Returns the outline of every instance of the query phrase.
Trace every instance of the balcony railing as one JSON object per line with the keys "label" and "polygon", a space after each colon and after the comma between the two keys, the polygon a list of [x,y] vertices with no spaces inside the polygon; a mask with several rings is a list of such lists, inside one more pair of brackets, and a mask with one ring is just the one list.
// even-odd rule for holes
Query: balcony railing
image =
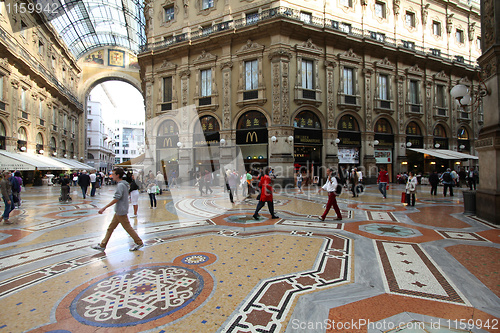
{"label": "balcony railing", "polygon": [[172,103],[170,102],[168,103],[162,103],[161,106],[161,111],[168,111],[172,110]]}
{"label": "balcony railing", "polygon": [[[417,44],[413,41],[403,40],[396,40],[387,36],[383,33],[364,30],[346,23],[339,21],[312,15],[310,20],[304,21],[300,10],[284,7],[277,7],[275,8],[267,9],[256,15],[249,17],[226,21],[200,30],[196,30],[169,37],[160,42],[150,43],[141,46],[141,52],[147,52],[165,48],[186,41],[207,37],[221,32],[230,31],[234,32],[237,30],[252,26],[260,22],[270,21],[279,18],[283,18],[294,21],[307,26],[313,26],[335,31],[343,32],[356,37],[361,38],[369,37],[374,39],[385,45],[394,47],[399,46],[418,53],[436,55],[436,49],[426,48]],[[439,52],[441,57],[451,61],[462,62],[453,55],[444,54]],[[463,58],[463,63],[473,67],[477,65],[476,60],[470,61]]]}
{"label": "balcony railing", "polygon": [[442,108],[438,107],[437,110],[437,115],[442,116],[446,116],[447,113],[446,110],[447,112],[446,108]]}
{"label": "balcony railing", "polygon": [[249,91],[244,91],[243,94],[243,99],[246,100],[253,99],[257,99],[258,97],[258,90],[251,90]]}
{"label": "balcony railing", "polygon": [[303,89],[303,98],[306,99],[310,99],[315,100],[316,98],[316,91],[313,90]]}
{"label": "balcony railing", "polygon": [[199,99],[199,106],[201,106],[210,105],[211,103],[211,97],[204,97]]}
{"label": "balcony railing", "polygon": [[355,105],[356,103],[356,96],[352,95],[345,95],[345,104],[350,104]]}

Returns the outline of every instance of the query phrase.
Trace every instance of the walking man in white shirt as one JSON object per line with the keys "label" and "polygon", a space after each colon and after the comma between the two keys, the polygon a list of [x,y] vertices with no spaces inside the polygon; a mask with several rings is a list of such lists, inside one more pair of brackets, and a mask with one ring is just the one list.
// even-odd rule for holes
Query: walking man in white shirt
{"label": "walking man in white shirt", "polygon": [[325,211],[323,215],[318,217],[321,221],[324,221],[326,217],[332,206],[337,214],[337,218],[334,220],[342,220],[342,216],[336,200],[336,189],[338,184],[336,179],[333,174],[333,168],[328,168],[326,172],[327,174],[327,178],[326,182],[322,188],[317,192],[320,193],[322,189],[328,192],[328,200]]}

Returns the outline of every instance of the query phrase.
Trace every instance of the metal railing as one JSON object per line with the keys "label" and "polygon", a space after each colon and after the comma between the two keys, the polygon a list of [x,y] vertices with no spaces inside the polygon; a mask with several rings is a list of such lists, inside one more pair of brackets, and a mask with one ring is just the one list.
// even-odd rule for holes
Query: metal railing
{"label": "metal railing", "polygon": [[425,55],[434,55],[450,61],[458,62],[468,66],[476,66],[478,61],[471,61],[459,55],[451,55],[440,52],[436,52],[436,49],[419,45],[415,41],[403,40],[401,39],[397,40],[391,37],[387,36],[385,32],[365,30],[333,19],[309,15],[307,20],[301,17],[301,10],[281,6],[274,8],[268,9],[248,17],[222,22],[209,27],[169,37],[162,41],[148,44],[142,45],[140,51],[145,52],[161,49],[183,42],[203,38],[220,32],[233,30],[233,31],[258,24],[260,22],[269,21],[278,18],[283,18],[298,22],[305,25],[343,32],[349,35],[357,37],[361,39],[365,38],[379,41],[381,43],[388,46],[404,48],[410,51]]}

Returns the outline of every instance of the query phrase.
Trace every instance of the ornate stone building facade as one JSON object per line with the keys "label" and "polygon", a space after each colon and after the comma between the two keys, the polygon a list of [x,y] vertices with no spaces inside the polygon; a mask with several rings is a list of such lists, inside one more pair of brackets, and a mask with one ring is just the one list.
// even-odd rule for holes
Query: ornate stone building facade
{"label": "ornate stone building facade", "polygon": [[442,166],[407,148],[438,148],[475,154],[474,142],[482,125],[481,104],[466,108],[456,104],[448,92],[455,85],[462,82],[474,93],[478,88],[478,68],[475,60],[481,55],[479,5],[477,1],[334,0],[293,2],[286,1],[218,0],[149,0],[146,5],[146,33],[148,42],[138,56],[146,102],[146,118],[152,121],[148,132],[157,138],[149,142],[162,166],[167,158],[178,163],[181,177],[192,167],[212,169],[224,168],[238,153],[242,156],[246,167],[272,165],[284,181],[292,179],[294,171],[302,165],[315,174],[324,166],[362,166],[368,178],[374,178],[378,166],[384,165],[394,174],[412,169],[422,172]]}
{"label": "ornate stone building facade", "polygon": [[8,0],[0,2],[0,149],[12,152],[24,152],[48,156],[82,160],[84,151],[84,135],[85,125],[83,107],[77,93],[81,71],[75,60],[52,26],[42,23],[40,16],[27,10],[21,10],[17,2]]}

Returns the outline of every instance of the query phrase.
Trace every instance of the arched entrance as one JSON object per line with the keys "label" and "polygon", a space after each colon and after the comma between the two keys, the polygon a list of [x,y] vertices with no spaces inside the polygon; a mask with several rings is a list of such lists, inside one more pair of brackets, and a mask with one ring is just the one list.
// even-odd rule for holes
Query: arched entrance
{"label": "arched entrance", "polygon": [[337,137],[341,140],[338,145],[338,149],[339,167],[344,167],[348,170],[350,166],[357,166],[360,164],[361,148],[361,134],[357,120],[351,115],[345,115],[340,118],[338,125],[339,132]]}
{"label": "arched entrance", "polygon": [[236,143],[241,150],[241,155],[243,156],[245,168],[248,171],[263,168],[268,165],[268,140],[267,119],[261,111],[252,110],[243,114],[238,120],[236,132]]}
{"label": "arched entrance", "polygon": [[[412,121],[406,126],[406,148],[423,148],[423,137],[421,129],[419,125],[416,122]],[[424,164],[424,155],[407,149],[408,167],[408,171],[423,172]]]}
{"label": "arched entrance", "polygon": [[322,164],[322,153],[323,143],[321,122],[320,121],[316,114],[311,111],[305,110],[299,112],[294,119],[294,166],[296,171],[299,171],[304,174],[305,185],[308,185],[308,181],[320,180],[318,178],[314,178],[322,175],[319,171]]}
{"label": "arched entrance", "polygon": [[434,136],[433,143],[433,147],[436,149],[448,149],[449,145],[448,137],[447,137],[445,128],[441,125],[439,124],[435,126],[433,133],[433,138]]}
{"label": "arched entrance", "polygon": [[218,120],[214,117],[210,115],[206,115],[199,118],[199,122],[196,123],[193,133],[193,152],[194,156],[193,159],[195,163],[195,171],[197,172],[207,170],[211,172],[220,169],[219,159],[220,161],[220,126]]}
{"label": "arched entrance", "polygon": [[179,151],[177,145],[179,141],[179,129],[177,123],[171,119],[167,119],[162,122],[158,128],[156,139],[156,169],[161,171],[167,181],[174,171],[179,175],[179,165],[178,167]]}
{"label": "arched entrance", "polygon": [[471,148],[469,132],[468,131],[465,127],[461,126],[458,130],[457,136],[458,140],[457,139],[458,147],[458,151],[466,153],[470,153],[470,148]]}
{"label": "arched entrance", "polygon": [[374,139],[379,143],[375,145],[374,152],[375,157],[377,166],[379,167],[383,166],[388,171],[391,183],[393,175],[394,137],[392,127],[387,119],[381,118],[376,122],[374,132],[375,132]]}
{"label": "arched entrance", "polygon": [[39,132],[36,137],[36,153],[39,154],[43,154],[44,152],[44,144],[43,135]]}

